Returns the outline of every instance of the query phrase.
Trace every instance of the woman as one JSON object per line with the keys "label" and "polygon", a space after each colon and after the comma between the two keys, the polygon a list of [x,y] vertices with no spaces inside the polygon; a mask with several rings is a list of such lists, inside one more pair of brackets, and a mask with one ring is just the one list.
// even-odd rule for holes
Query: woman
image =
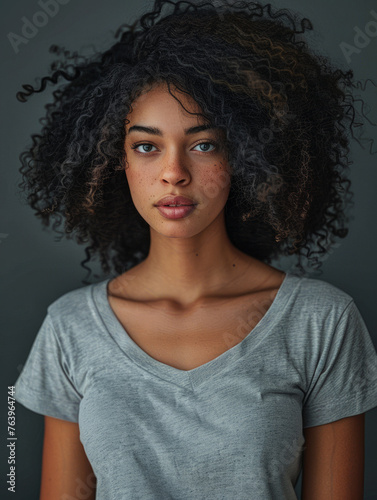
{"label": "woman", "polygon": [[[349,139],[346,124],[352,132],[355,109],[346,90],[353,86],[351,71],[344,73],[311,52],[299,36],[312,25],[288,12],[250,2],[210,5],[156,1],[153,10],[131,26],[123,26],[122,39],[106,52],[80,63],[77,54],[64,54],[75,63],[73,76],[69,64],[56,63],[53,75],[43,79],[40,90],[25,86],[18,99],[43,90],[47,81],[57,83],[59,75],[70,81],[65,87],[54,92],[55,104],[48,107],[47,124],[23,158],[24,187],[30,190],[28,201],[45,225],[51,217],[65,218],[65,233],[76,231],[78,243],[88,242],[87,257],[99,253],[103,270],[116,272],[112,277],[65,294],[50,305],[27,362],[15,386],[15,400],[45,416],[41,500],[80,497],[101,499],[295,499],[296,480],[303,469],[302,497],[304,500],[361,499],[363,496],[364,413],[377,405],[377,356],[367,328],[351,296],[323,280],[303,277],[302,256],[312,267],[320,267],[319,256],[326,256],[336,237],[346,237],[345,209],[349,200],[349,180],[345,176]],[[298,255],[297,272],[285,272],[271,265],[272,257]],[[162,7],[174,7],[162,15]]]}

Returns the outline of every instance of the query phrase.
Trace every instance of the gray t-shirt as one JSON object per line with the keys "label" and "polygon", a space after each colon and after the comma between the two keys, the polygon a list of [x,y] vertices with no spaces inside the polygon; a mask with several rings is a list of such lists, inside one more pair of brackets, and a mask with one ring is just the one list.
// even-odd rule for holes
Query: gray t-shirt
{"label": "gray t-shirt", "polygon": [[[297,498],[294,489],[302,466],[303,428],[319,425],[368,411],[377,405],[377,354],[365,324],[351,296],[325,281],[287,273],[273,303],[259,322],[242,341],[211,361],[189,371],[177,369],[152,358],[129,337],[109,305],[107,294],[107,280],[68,292],[52,303],[37,335],[25,365],[15,385],[15,400],[37,413],[79,423],[80,438],[97,479],[97,500],[230,500],[292,500]],[[247,324],[240,321],[234,329],[246,328]]]}

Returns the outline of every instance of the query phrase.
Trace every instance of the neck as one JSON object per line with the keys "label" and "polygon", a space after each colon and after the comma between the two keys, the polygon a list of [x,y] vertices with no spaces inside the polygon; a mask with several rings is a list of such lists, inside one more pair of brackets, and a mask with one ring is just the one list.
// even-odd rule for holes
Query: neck
{"label": "neck", "polygon": [[148,284],[148,289],[157,297],[171,298],[182,306],[192,305],[204,297],[217,295],[221,291],[230,288],[232,283],[243,275],[247,265],[255,261],[236,248],[230,241],[226,232],[225,225],[220,219],[200,233],[192,237],[182,238],[165,237],[151,228],[151,241],[149,253],[146,259],[138,266],[138,270]]}

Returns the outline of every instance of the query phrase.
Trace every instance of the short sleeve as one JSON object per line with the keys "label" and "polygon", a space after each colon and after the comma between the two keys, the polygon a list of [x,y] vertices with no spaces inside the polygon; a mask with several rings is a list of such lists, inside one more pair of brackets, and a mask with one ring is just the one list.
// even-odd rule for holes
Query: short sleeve
{"label": "short sleeve", "polygon": [[22,371],[15,384],[15,400],[34,412],[73,422],[78,422],[79,405],[82,397],[76,389],[72,381],[67,364],[48,312],[38,332]]}
{"label": "short sleeve", "polygon": [[303,402],[303,428],[320,425],[365,412],[377,406],[377,353],[364,321],[353,299],[344,310],[331,336],[323,349],[316,372],[311,381]]}

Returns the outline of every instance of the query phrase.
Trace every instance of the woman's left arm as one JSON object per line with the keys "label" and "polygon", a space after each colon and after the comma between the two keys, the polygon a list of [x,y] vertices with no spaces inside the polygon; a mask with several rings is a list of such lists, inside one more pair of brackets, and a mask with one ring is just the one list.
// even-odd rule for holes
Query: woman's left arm
{"label": "woman's left arm", "polygon": [[303,452],[302,487],[301,500],[363,500],[364,488],[364,435],[365,413],[357,415],[341,419],[327,424],[304,428],[305,448]]}

